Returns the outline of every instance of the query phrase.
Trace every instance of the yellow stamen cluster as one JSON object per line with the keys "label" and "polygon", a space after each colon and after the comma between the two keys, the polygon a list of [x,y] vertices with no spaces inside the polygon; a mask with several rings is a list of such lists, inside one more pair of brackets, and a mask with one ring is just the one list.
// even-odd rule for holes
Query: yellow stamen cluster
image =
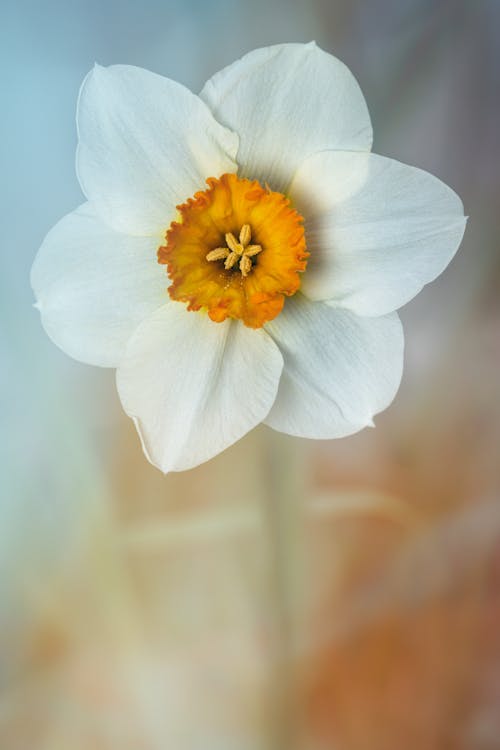
{"label": "yellow stamen cluster", "polygon": [[209,252],[206,256],[206,260],[213,261],[224,260],[224,266],[226,270],[233,268],[239,260],[239,269],[243,277],[247,277],[252,268],[253,264],[251,259],[263,250],[262,246],[257,244],[250,244],[252,234],[250,224],[244,224],[241,229],[239,235],[239,243],[232,232],[225,233],[225,239],[227,247],[219,247]]}

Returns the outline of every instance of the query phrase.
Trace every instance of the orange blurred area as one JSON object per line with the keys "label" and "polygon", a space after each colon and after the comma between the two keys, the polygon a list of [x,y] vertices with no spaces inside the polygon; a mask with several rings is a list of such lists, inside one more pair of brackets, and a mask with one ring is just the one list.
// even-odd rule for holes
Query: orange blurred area
{"label": "orange blurred area", "polygon": [[306,725],[318,741],[318,747],[373,748],[497,748],[500,735],[499,707],[500,695],[500,546],[499,511],[492,504],[425,523],[417,530],[400,529],[398,521],[348,518],[334,523],[323,544],[327,551],[322,567],[326,578],[331,567],[331,544],[336,542],[343,560],[341,581],[332,587],[321,583],[322,595],[315,609],[309,642],[311,657],[306,659],[301,697],[305,705]]}

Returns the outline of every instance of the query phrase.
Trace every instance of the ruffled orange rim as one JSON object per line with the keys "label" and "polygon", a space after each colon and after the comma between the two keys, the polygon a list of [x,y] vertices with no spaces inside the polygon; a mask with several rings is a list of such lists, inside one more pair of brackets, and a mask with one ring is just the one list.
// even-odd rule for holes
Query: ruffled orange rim
{"label": "ruffled orange rim", "polygon": [[[286,297],[295,294],[300,286],[300,273],[306,269],[308,255],[306,248],[302,216],[290,205],[290,201],[282,194],[261,186],[259,182],[241,178],[234,174],[225,174],[220,177],[207,179],[208,189],[199,192],[178,207],[179,219],[171,224],[166,234],[166,244],[158,248],[158,263],[167,265],[167,271],[172,283],[169,288],[169,295],[174,300],[187,303],[187,309],[193,311],[205,309],[213,321],[221,322],[229,318],[240,319],[249,327],[258,328],[274,318],[281,312]],[[260,250],[245,264],[246,276],[241,269],[242,263],[236,263],[230,268],[225,267],[226,259],[208,260],[207,255],[224,255],[213,250],[226,247],[228,234],[237,239],[245,226],[249,227],[245,232],[251,232],[251,246],[260,246]]]}

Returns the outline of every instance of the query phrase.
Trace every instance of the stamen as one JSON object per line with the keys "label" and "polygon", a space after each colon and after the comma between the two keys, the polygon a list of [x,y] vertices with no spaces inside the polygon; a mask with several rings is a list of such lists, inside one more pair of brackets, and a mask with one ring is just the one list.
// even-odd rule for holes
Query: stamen
{"label": "stamen", "polygon": [[243,247],[246,248],[250,241],[251,237],[251,228],[249,224],[244,224],[240,230],[239,239],[240,242]]}
{"label": "stamen", "polygon": [[215,261],[227,258],[230,252],[227,248],[219,247],[209,252],[206,256],[206,260],[211,261]]}
{"label": "stamen", "polygon": [[250,258],[246,255],[242,255],[239,265],[239,268],[241,272],[243,277],[246,277],[252,268],[252,262]]}
{"label": "stamen", "polygon": [[235,252],[231,252],[226,259],[224,265],[225,269],[228,270],[232,268],[237,262],[239,258],[239,255]]}
{"label": "stamen", "polygon": [[252,269],[253,265],[251,259],[263,250],[262,245],[250,244],[251,238],[251,226],[248,224],[244,224],[239,233],[239,243],[233,233],[229,232],[225,234],[225,239],[227,244],[227,248],[219,247],[214,249],[205,256],[207,261],[213,261],[224,260],[224,266],[226,270],[230,270],[239,262],[239,269],[243,277],[246,277]]}
{"label": "stamen", "polygon": [[227,245],[231,251],[236,252],[237,252],[238,243],[236,239],[233,234],[230,232],[225,234],[225,238]]}
{"label": "stamen", "polygon": [[248,245],[245,249],[244,254],[248,257],[253,257],[259,253],[263,250],[262,246],[258,245]]}

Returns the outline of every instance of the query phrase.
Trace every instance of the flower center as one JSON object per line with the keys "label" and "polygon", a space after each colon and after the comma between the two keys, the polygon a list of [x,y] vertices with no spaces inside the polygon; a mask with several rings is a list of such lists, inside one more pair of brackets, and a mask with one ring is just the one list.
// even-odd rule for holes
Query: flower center
{"label": "flower center", "polygon": [[239,233],[239,243],[231,232],[225,234],[226,247],[221,247],[211,251],[206,256],[207,261],[213,261],[224,260],[224,267],[227,271],[232,268],[237,264],[242,276],[247,277],[252,268],[252,258],[262,251],[262,245],[250,244],[251,236],[251,228],[249,224],[244,224]]}
{"label": "flower center", "polygon": [[167,265],[167,271],[172,283],[168,289],[171,299],[187,303],[189,311],[205,309],[213,321],[221,322],[227,318],[240,319],[249,327],[257,328],[276,317],[283,308],[285,297],[295,294],[300,286],[300,273],[306,269],[307,257],[302,216],[290,206],[290,202],[284,195],[262,187],[258,182],[240,178],[233,174],[225,174],[218,178],[208,178],[208,190],[198,192],[178,208],[180,218],[171,224],[166,234],[166,244],[158,249],[158,262]]}

